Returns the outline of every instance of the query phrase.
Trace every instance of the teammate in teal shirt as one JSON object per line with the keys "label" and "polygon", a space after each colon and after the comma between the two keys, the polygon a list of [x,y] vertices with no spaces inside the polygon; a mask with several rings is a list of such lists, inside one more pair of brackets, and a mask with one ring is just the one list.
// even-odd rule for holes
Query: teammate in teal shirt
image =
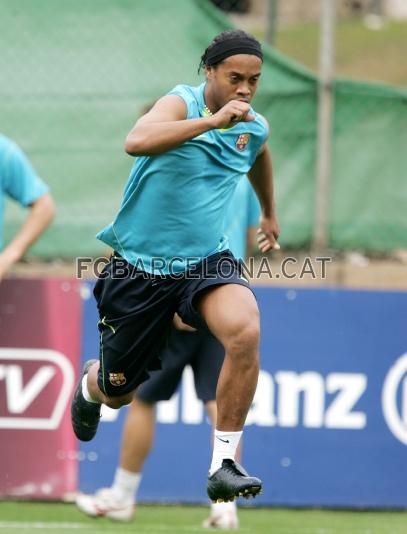
{"label": "teammate in teal shirt", "polygon": [[228,207],[225,222],[225,232],[229,241],[229,246],[235,257],[245,261],[247,255],[253,254],[253,244],[252,239],[253,231],[259,222],[260,212],[259,202],[247,177],[243,177],[238,184],[235,190],[231,201]]}
{"label": "teammate in teal shirt", "polygon": [[[47,186],[39,177],[23,152],[15,143],[4,135],[0,135],[0,281],[11,265],[20,259],[31,244],[43,233],[54,217],[54,205]],[[24,224],[8,245],[4,248],[3,230],[5,202],[7,196],[25,207],[30,207],[30,211]]]}
{"label": "teammate in teal shirt", "polygon": [[97,431],[102,403],[116,409],[132,401],[136,388],[157,368],[168,328],[176,311],[186,324],[199,329],[209,329],[225,348],[225,358],[216,388],[217,422],[207,488],[209,499],[229,501],[239,496],[256,496],[262,488],[261,479],[250,476],[234,459],[246,417],[254,395],[259,371],[259,312],[255,298],[237,260],[230,251],[224,229],[226,211],[238,182],[247,174],[261,205],[258,240],[261,253],[276,248],[279,231],[274,202],[271,156],[267,145],[268,127],[265,121],[250,105],[260,79],[263,55],[259,41],[240,30],[229,30],[215,37],[203,54],[201,64],[205,70],[206,82],[197,87],[179,85],[158,101],[149,112],[140,118],[127,137],[125,145],[126,151],[137,158],[128,181],[120,210],[115,220],[97,236],[114,248],[115,253],[101,274],[94,290],[100,317],[100,359],[86,362],[71,405],[72,424],[75,434],[83,441],[90,441]]}

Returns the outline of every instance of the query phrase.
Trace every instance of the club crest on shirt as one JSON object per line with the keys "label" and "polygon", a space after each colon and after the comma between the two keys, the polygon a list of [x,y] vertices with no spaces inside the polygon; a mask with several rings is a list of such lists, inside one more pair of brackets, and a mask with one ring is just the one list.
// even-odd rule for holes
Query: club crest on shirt
{"label": "club crest on shirt", "polygon": [[237,150],[241,152],[244,151],[250,139],[250,134],[246,133],[239,135],[236,141],[236,146]]}
{"label": "club crest on shirt", "polygon": [[125,373],[115,373],[111,372],[110,374],[109,372],[109,379],[110,383],[114,386],[121,386],[125,384],[126,382],[126,378],[124,374]]}

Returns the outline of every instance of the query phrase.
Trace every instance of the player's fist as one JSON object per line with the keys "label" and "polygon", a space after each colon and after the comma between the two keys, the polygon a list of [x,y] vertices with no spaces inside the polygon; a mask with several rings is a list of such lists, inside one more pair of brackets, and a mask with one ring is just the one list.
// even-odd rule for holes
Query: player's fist
{"label": "player's fist", "polygon": [[245,122],[251,121],[255,119],[255,117],[249,113],[250,109],[250,105],[248,103],[237,100],[231,100],[216,113],[212,117],[214,125],[214,128],[218,129],[229,128],[242,121]]}

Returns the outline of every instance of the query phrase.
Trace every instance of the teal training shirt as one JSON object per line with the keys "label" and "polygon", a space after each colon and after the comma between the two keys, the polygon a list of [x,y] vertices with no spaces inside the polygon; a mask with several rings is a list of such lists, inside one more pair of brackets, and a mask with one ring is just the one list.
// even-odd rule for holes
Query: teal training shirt
{"label": "teal training shirt", "polygon": [[[227,209],[236,186],[240,180],[251,168],[261,147],[268,137],[268,126],[263,117],[251,110],[256,119],[249,122],[241,122],[229,129],[208,131],[163,154],[136,158],[129,177],[120,209],[114,221],[97,235],[98,239],[109,245],[132,264],[150,273],[165,274],[183,271],[204,258],[228,248],[228,240],[224,233],[224,222]],[[204,96],[205,82],[197,87],[179,85],[167,94],[180,96],[187,106],[187,120],[206,116]]]}
{"label": "teal training shirt", "polygon": [[5,197],[8,196],[25,207],[30,205],[48,191],[48,187],[38,176],[22,150],[11,140],[5,136],[0,134],[0,251],[3,247],[3,229],[4,219]]}
{"label": "teal training shirt", "polygon": [[247,177],[243,177],[238,184],[236,188],[229,206],[228,207],[225,222],[225,233],[228,237],[229,241],[229,247],[235,257],[244,260],[247,255],[247,231],[250,226],[258,226],[260,214],[260,205],[256,195]]}

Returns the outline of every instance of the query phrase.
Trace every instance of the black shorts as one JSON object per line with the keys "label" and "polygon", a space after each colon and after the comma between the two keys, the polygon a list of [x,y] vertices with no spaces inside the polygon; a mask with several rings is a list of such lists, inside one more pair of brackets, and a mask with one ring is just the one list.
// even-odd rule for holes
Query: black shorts
{"label": "black shorts", "polygon": [[136,397],[149,404],[170,399],[177,389],[182,377],[185,366],[190,365],[193,371],[195,387],[198,398],[205,403],[215,399],[217,383],[224,357],[224,349],[218,340],[211,334],[202,330],[194,332],[178,330],[172,327],[168,341],[168,346],[161,354],[162,369],[151,372],[150,377],[137,388]]}
{"label": "black shorts", "polygon": [[135,390],[137,386],[147,379],[150,371],[161,368],[160,356],[166,344],[174,313],[178,313],[184,322],[200,330],[206,328],[205,322],[195,307],[197,297],[209,287],[231,283],[249,287],[247,280],[243,277],[240,263],[236,260],[229,250],[211,256],[187,271],[175,276],[152,275],[137,269],[115,254],[103,270],[95,286],[94,293],[97,302],[100,318],[98,325],[100,333],[100,364],[98,382],[100,388],[107,396],[120,396]]}

